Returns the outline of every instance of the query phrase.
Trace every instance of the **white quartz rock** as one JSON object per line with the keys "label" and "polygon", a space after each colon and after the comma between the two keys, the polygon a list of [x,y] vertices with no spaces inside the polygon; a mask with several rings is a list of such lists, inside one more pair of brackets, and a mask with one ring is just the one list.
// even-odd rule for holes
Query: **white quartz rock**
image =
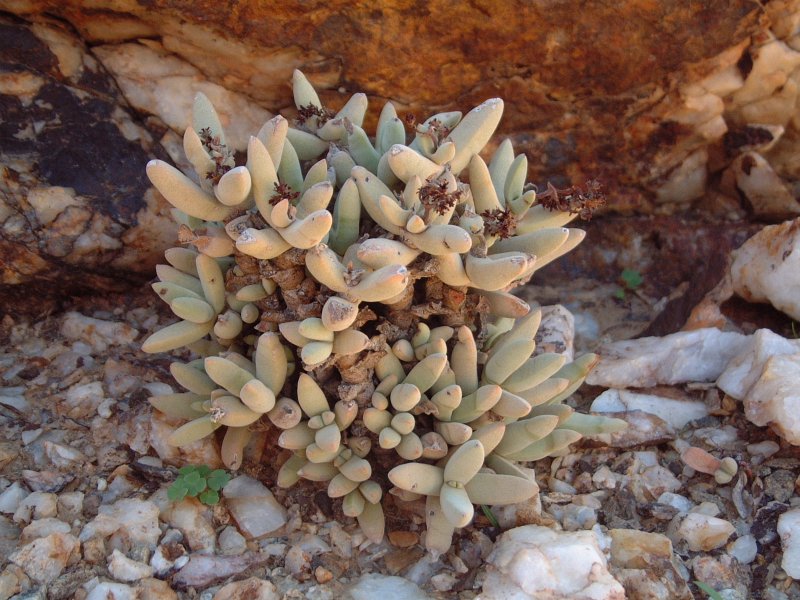
{"label": "white quartz rock", "polygon": [[786,84],[788,76],[800,63],[800,54],[782,41],[773,39],[751,50],[753,62],[752,67],[742,87],[733,94],[732,101],[735,106],[748,104],[765,97],[770,96],[779,88]]}
{"label": "white quartz rock", "polygon": [[670,470],[660,465],[657,464],[643,467],[638,476],[633,478],[632,485],[632,489],[636,498],[640,502],[650,502],[655,500],[663,494],[668,492],[675,493],[681,488],[682,484],[680,480],[674,476]]}
{"label": "white quartz rock", "polygon": [[33,521],[23,529],[20,535],[20,544],[26,544],[38,538],[46,537],[54,533],[61,533],[63,534],[70,533],[72,527],[67,523],[55,518],[46,518]]}
{"label": "white quartz rock", "polygon": [[558,532],[542,526],[528,525],[505,532],[498,540],[494,549],[487,559],[489,565],[480,600],[533,600],[546,598],[553,600],[622,600],[626,597],[623,587],[608,571],[606,557],[601,549],[601,542],[595,531]]}
{"label": "white quartz rock", "polygon": [[790,221],[765,227],[741,246],[735,253],[731,271],[733,289],[738,295],[751,302],[768,302],[794,319],[800,320],[800,218]]}
{"label": "white quartz rock", "polygon": [[82,542],[86,541],[96,536],[107,537],[119,531],[125,535],[133,545],[143,545],[154,548],[161,533],[158,525],[159,509],[155,503],[131,498],[119,500],[112,505],[104,505],[99,508],[98,515],[83,527],[79,537]]}
{"label": "white quartz rock", "polygon": [[607,532],[612,539],[610,563],[615,576],[623,583],[629,598],[654,600],[658,599],[689,600],[693,598],[681,574],[673,553],[673,547],[669,538],[659,533],[651,533],[630,529],[612,529]]}
{"label": "white quartz rock", "polygon": [[226,134],[226,140],[231,150],[245,150],[250,133],[257,130],[272,116],[246,96],[226,89],[222,86],[206,80],[200,71],[190,64],[162,50],[136,43],[97,46],[94,50],[97,57],[112,74],[130,103],[139,110],[156,115],[169,126],[182,134],[186,124],[186,115],[191,113],[192,101],[197,92],[202,92],[208,97],[218,112]]}
{"label": "white quartz rock", "polygon": [[105,396],[101,381],[77,384],[69,388],[60,404],[61,410],[68,416],[72,418],[88,418],[94,416],[98,408],[105,399]]}
{"label": "white quartz rock", "polygon": [[640,411],[656,415],[676,429],[682,429],[688,422],[702,418],[708,415],[708,410],[703,401],[694,401],[687,398],[682,400],[653,395],[636,393],[624,390],[609,389],[598,396],[591,405],[590,411],[599,413]]}
{"label": "white quartz rock", "polygon": [[225,579],[238,574],[256,565],[263,564],[269,560],[269,556],[261,553],[248,553],[238,556],[219,556],[194,553],[184,565],[172,578],[172,584],[176,587],[192,587],[203,588],[215,581]]}
{"label": "white quartz rock", "polygon": [[287,522],[286,511],[275,499],[270,490],[256,480],[247,476],[239,476],[229,482],[223,489],[223,494],[227,507],[236,521],[244,536],[251,539],[263,536],[276,530]]}
{"label": "white quartz rock", "polygon": [[572,361],[574,357],[575,321],[571,312],[561,305],[542,306],[542,318],[540,326],[536,334],[536,348],[534,354],[549,353],[561,354],[567,357],[568,361]]}
{"label": "white quartz rock", "polygon": [[135,340],[139,333],[138,331],[126,323],[107,321],[86,316],[76,312],[67,312],[62,321],[61,332],[67,339],[75,341],[79,340],[88,343],[91,347],[93,355],[105,352],[109,346],[129,344]]}
{"label": "white quartz rock", "polygon": [[725,520],[699,512],[692,512],[684,517],[677,531],[678,536],[687,542],[690,550],[695,551],[709,551],[723,546],[735,529],[731,523]]}
{"label": "white quartz rock", "polygon": [[604,345],[597,351],[601,358],[599,363],[586,379],[587,384],[612,388],[649,387],[661,384],[673,384],[716,380],[732,357],[736,355],[746,336],[731,332],[723,332],[714,328],[708,328],[676,333],[663,337],[651,337],[619,341]]}
{"label": "white quartz rock", "polygon": [[726,547],[728,554],[737,560],[741,564],[749,564],[753,562],[757,555],[758,548],[755,536],[751,534],[747,534],[738,538]]}
{"label": "white quartz rock", "polygon": [[73,469],[82,467],[89,461],[86,455],[75,448],[69,446],[48,441],[44,441],[43,445],[46,455],[50,461],[55,466],[62,469]]}
{"label": "white quartz rock", "polygon": [[370,573],[361,576],[345,593],[345,599],[350,600],[372,600],[376,599],[395,600],[429,600],[429,596],[422,591],[416,584],[403,578],[395,576],[388,576],[375,573]]}
{"label": "white quartz rock", "polygon": [[84,583],[82,587],[86,594],[82,596],[74,595],[89,600],[178,600],[178,595],[169,586],[167,582],[152,578],[141,579],[135,586],[115,582],[103,581],[96,577]]}
{"label": "white quartz rock", "polygon": [[298,576],[304,571],[309,569],[312,561],[314,557],[322,553],[329,552],[331,549],[329,545],[317,535],[310,534],[306,534],[292,545],[287,552],[284,561],[284,566],[287,571],[293,575]]}
{"label": "white quartz rock", "polygon": [[664,505],[674,508],[679,512],[689,512],[694,506],[691,500],[690,500],[684,496],[670,492],[665,492],[658,497],[657,502]]}
{"label": "white quartz rock", "polygon": [[59,533],[54,533],[45,537],[37,539],[21,548],[9,556],[9,560],[23,569],[30,578],[41,584],[50,583],[58,577],[67,565],[79,557],[80,545],[77,538],[69,534]]}
{"label": "white quartz rock", "polygon": [[769,425],[782,437],[794,445],[800,445],[800,385],[800,353],[792,355],[780,355],[769,358],[759,379],[749,391],[744,401],[745,413],[748,419],[756,425]]}
{"label": "white quartz rock", "polygon": [[800,214],[800,205],[782,179],[773,169],[769,162],[758,153],[750,151],[738,156],[724,174],[723,181],[735,187],[736,191],[747,199],[755,215],[781,218]]}
{"label": "white quartz rock", "polygon": [[278,600],[281,596],[277,591],[276,586],[272,582],[254,577],[230,583],[224,586],[214,595],[213,600]]}
{"label": "white quartz rock", "polygon": [[86,597],[86,600],[135,600],[138,596],[135,590],[131,587],[125,584],[109,582],[108,581],[97,583],[91,589]]}
{"label": "white quartz rock", "polygon": [[747,418],[756,425],[763,426],[769,425],[780,435],[794,445],[800,445],[800,391],[796,383],[800,380],[800,340],[788,340],[766,329],[757,331],[733,359],[717,381],[717,386],[732,397],[743,401]]}
{"label": "white quartz rock", "polygon": [[213,554],[216,548],[216,533],[212,524],[210,510],[194,498],[188,498],[173,505],[162,515],[162,519],[166,521],[170,526],[182,532],[191,550],[193,551]]}
{"label": "white quartz rock", "polygon": [[0,404],[10,407],[21,413],[26,414],[30,412],[32,408],[30,404],[24,395],[24,388],[20,386],[16,386],[12,387],[0,387]]}
{"label": "white quartz rock", "polygon": [[5,513],[15,513],[23,501],[29,494],[29,492],[23,488],[19,482],[14,482],[1,493],[0,494],[0,512]]}
{"label": "white quartz rock", "polygon": [[[700,197],[705,192],[708,174],[708,151],[703,147],[686,156],[680,164],[670,171],[665,180],[656,191],[656,201],[661,203],[685,202]],[[721,136],[720,130],[725,131],[720,126],[724,127],[724,121],[719,118],[711,120],[705,127],[711,136]]]}
{"label": "white quartz rock", "polygon": [[154,571],[153,567],[131,559],[126,556],[115,548],[108,560],[108,569],[111,576],[118,581],[129,582],[137,581],[152,576]]}
{"label": "white quartz rock", "polygon": [[231,555],[239,555],[243,553],[247,550],[247,543],[244,537],[232,526],[227,526],[223,530],[219,535],[218,542],[220,554]]}
{"label": "white quartz rock", "polygon": [[57,509],[59,518],[64,521],[70,522],[81,517],[83,509],[84,497],[84,493],[78,491],[61,493],[58,497],[57,504]]}
{"label": "white quartz rock", "polygon": [[800,579],[800,509],[793,509],[782,514],[778,519],[777,530],[780,536],[783,550],[783,557],[781,565],[785,572],[794,579]]}
{"label": "white quartz rock", "polygon": [[759,329],[747,339],[746,343],[740,346],[737,353],[728,364],[717,380],[717,387],[735,399],[742,400],[761,375],[766,361],[770,356],[800,353],[800,340],[791,340],[784,338],[768,329]]}
{"label": "white quartz rock", "polygon": [[159,545],[154,552],[150,560],[150,566],[153,567],[155,576],[159,577],[163,577],[169,573],[172,569],[179,569],[187,563],[190,557],[185,554],[185,549],[181,543],[183,540],[183,535],[178,529],[171,529],[166,531]]}
{"label": "white quartz rock", "polygon": [[25,497],[20,503],[13,516],[13,520],[18,523],[28,523],[32,520],[37,519],[55,517],[57,516],[57,498],[56,494],[47,492],[33,492]]}

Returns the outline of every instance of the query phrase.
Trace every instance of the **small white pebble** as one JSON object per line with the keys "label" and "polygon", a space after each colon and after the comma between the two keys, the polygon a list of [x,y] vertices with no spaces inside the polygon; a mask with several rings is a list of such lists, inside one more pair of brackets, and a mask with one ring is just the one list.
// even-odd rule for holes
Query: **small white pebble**
{"label": "small white pebble", "polygon": [[287,549],[287,544],[283,543],[271,542],[273,543],[268,543],[261,546],[261,552],[270,556],[282,556],[286,553]]}
{"label": "small white pebble", "polygon": [[702,502],[691,510],[692,513],[697,513],[709,516],[714,517],[718,516],[721,512],[719,507],[715,503],[711,502]]}
{"label": "small white pebble", "polygon": [[109,419],[113,413],[111,409],[117,403],[110,398],[105,398],[100,404],[97,409],[98,415],[105,419]]}
{"label": "small white pebble", "polygon": [[97,482],[97,490],[102,492],[106,490],[108,486],[108,482],[104,479],[100,478]]}
{"label": "small white pebble", "polygon": [[454,586],[458,580],[450,573],[440,573],[431,577],[430,580],[433,586],[437,591],[442,592],[450,591]]}
{"label": "small white pebble", "polygon": [[584,506],[596,509],[601,509],[603,504],[600,499],[592,495],[588,494],[581,494],[583,495],[578,495],[573,498],[572,503],[579,506]]}
{"label": "small white pebble", "polygon": [[776,453],[780,450],[779,444],[771,440],[766,440],[761,442],[747,445],[747,450],[751,455],[760,457],[764,459],[768,458]]}
{"label": "small white pebble", "polygon": [[738,538],[727,546],[728,554],[734,558],[741,564],[749,564],[753,562],[757,554],[757,544],[755,538],[751,533]]}
{"label": "small white pebble", "polygon": [[608,467],[604,465],[599,468],[592,476],[592,481],[598,488],[615,489],[618,483],[619,475],[611,471]]}
{"label": "small white pebble", "polygon": [[793,509],[784,513],[778,518],[777,531],[780,536],[783,552],[783,556],[781,566],[786,573],[794,579],[800,578],[800,509]]}
{"label": "small white pebble", "polygon": [[695,551],[708,551],[721,547],[735,530],[733,525],[727,521],[698,512],[692,512],[685,517],[678,528],[678,535],[687,542],[690,550]]}
{"label": "small white pebble", "polygon": [[108,571],[111,576],[118,581],[137,581],[153,576],[153,567],[129,558],[115,548],[108,560]]}
{"label": "small white pebble", "polygon": [[82,356],[90,356],[92,352],[91,346],[85,343],[80,341],[76,341],[76,342],[72,344],[72,351]]}
{"label": "small white pebble", "polygon": [[463,560],[457,555],[453,554],[454,555],[450,555],[450,563],[453,568],[457,573],[461,574],[465,574],[469,572],[469,568]]}
{"label": "small white pebble", "polygon": [[151,466],[157,468],[161,468],[163,465],[163,461],[159,457],[155,456],[142,456],[137,460],[141,464]]}
{"label": "small white pebble", "polygon": [[218,539],[219,549],[222,554],[229,555],[239,555],[244,553],[247,549],[247,543],[245,538],[237,531],[235,527],[228,526],[220,533]]}
{"label": "small white pebble", "polygon": [[21,435],[23,445],[27,445],[35,440],[42,434],[43,430],[42,428],[38,428],[38,429],[23,431]]}
{"label": "small white pebble", "polygon": [[150,394],[154,395],[161,395],[170,394],[175,391],[167,384],[162,382],[151,382],[144,384],[144,387]]}
{"label": "small white pebble", "polygon": [[577,493],[575,487],[561,480],[551,477],[549,480],[549,486],[551,491],[556,492],[573,495]]}
{"label": "small white pebble", "polygon": [[566,505],[562,520],[565,531],[574,531],[590,529],[597,523],[597,513],[596,509],[586,506],[579,506],[574,504]]}
{"label": "small white pebble", "polygon": [[15,482],[0,493],[0,512],[5,513],[15,513],[24,499],[29,495],[29,492],[21,486],[19,482]]}
{"label": "small white pebble", "polygon": [[658,504],[663,504],[674,508],[680,512],[688,512],[692,509],[694,505],[691,500],[690,500],[684,496],[670,492],[662,493],[657,500]]}

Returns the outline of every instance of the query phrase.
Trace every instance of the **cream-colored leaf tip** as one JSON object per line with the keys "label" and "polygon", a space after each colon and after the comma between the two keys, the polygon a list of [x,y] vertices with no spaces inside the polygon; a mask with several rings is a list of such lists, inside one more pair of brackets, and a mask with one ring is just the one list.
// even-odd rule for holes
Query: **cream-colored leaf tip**
{"label": "cream-colored leaf tip", "polygon": [[175,321],[149,337],[141,348],[148,353],[188,347],[195,359],[171,364],[171,374],[186,391],[149,398],[154,409],[186,422],[172,433],[170,443],[181,447],[211,435],[219,438],[223,462],[231,471],[258,460],[275,469],[278,486],[290,487],[302,478],[319,483],[374,543],[384,537],[383,501],[390,492],[394,506],[426,505],[428,550],[437,555],[448,550],[455,529],[470,525],[477,505],[501,505],[528,501],[539,489],[526,463],[561,452],[585,433],[616,432],[624,422],[576,413],[562,402],[580,385],[597,360],[592,354],[568,363],[563,355],[535,353],[535,338],[542,314],[509,292],[529,280],[537,269],[577,246],[584,232],[564,227],[578,215],[586,218],[603,201],[597,185],[540,192],[526,182],[527,158],[504,140],[487,163],[479,154],[501,122],[503,101],[491,98],[469,112],[442,112],[423,121],[401,120],[391,102],[383,107],[373,136],[363,130],[368,98],[357,93],[337,111],[324,106],[308,78],[295,70],[292,81],[297,112],[293,123],[276,116],[251,137],[244,164],[237,165],[214,107],[203,94],[197,95],[183,147],[195,173],[185,173],[158,159],[147,164],[147,177],[175,210],[178,246],[167,251],[153,288],[175,314]]}

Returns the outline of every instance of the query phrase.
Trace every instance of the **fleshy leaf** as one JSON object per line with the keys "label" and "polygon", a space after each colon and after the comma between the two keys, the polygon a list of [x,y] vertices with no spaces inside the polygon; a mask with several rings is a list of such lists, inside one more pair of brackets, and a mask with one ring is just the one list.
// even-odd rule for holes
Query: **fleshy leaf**
{"label": "fleshy leaf", "polygon": [[394,468],[389,472],[388,476],[391,482],[397,487],[410,492],[426,495],[439,495],[442,486],[444,482],[444,471],[440,468],[435,466],[422,463],[407,463]]}
{"label": "fleshy leaf", "polygon": [[477,473],[464,487],[471,501],[476,504],[497,505],[513,504],[527,500],[536,494],[539,488],[534,480],[508,475],[485,473]]}

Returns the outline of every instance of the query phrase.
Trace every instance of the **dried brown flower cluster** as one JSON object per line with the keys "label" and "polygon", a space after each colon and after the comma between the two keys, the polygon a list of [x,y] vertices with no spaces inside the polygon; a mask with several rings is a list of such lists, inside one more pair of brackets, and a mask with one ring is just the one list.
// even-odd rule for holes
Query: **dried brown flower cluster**
{"label": "dried brown flower cluster", "polygon": [[579,215],[582,220],[591,220],[594,211],[607,203],[599,182],[595,180],[588,180],[583,187],[575,185],[565,189],[557,189],[551,183],[547,183],[547,190],[537,195],[538,201],[546,208],[553,211],[561,211]]}

